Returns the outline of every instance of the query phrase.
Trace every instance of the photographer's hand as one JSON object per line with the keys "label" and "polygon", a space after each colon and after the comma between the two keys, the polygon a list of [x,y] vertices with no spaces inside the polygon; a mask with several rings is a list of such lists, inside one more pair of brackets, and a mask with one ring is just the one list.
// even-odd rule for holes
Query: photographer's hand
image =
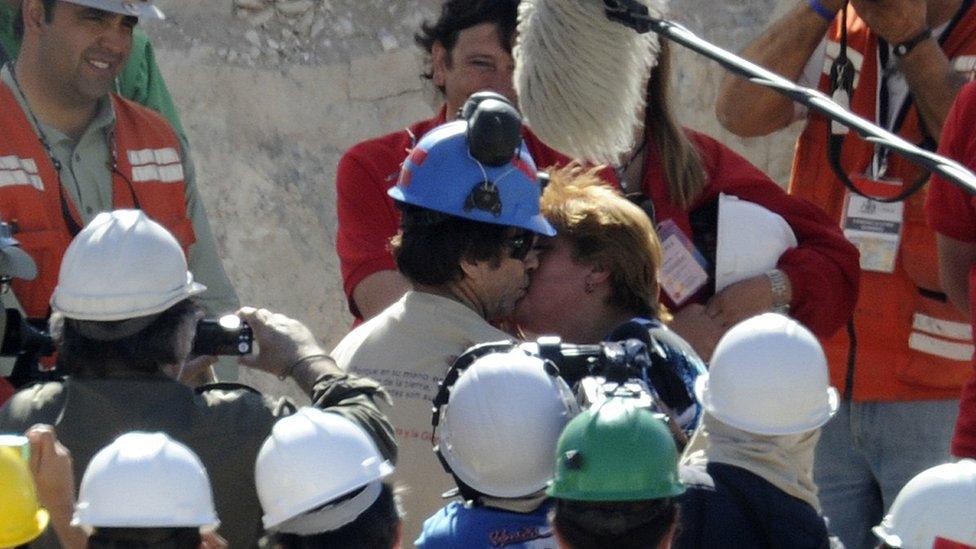
{"label": "photographer's hand", "polygon": [[238,363],[281,377],[290,376],[309,394],[316,379],[323,374],[331,372],[338,374],[343,373],[328,356],[325,350],[319,345],[311,331],[301,322],[281,314],[276,314],[264,309],[256,309],[252,307],[243,307],[236,314],[250,325],[257,345],[257,354],[241,356]]}

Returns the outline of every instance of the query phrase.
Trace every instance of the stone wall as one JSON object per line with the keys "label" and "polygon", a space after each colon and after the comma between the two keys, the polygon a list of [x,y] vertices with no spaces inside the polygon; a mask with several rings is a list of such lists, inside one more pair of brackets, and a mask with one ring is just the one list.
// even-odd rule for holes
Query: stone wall
{"label": "stone wall", "polygon": [[[333,345],[347,332],[351,318],[346,310],[334,248],[336,231],[334,174],[341,152],[359,140],[400,128],[431,114],[437,100],[418,76],[422,62],[411,37],[421,21],[435,13],[440,0],[256,0],[209,0],[196,2],[158,0],[169,17],[165,22],[145,26],[154,39],[158,58],[190,138],[199,175],[199,184],[226,267],[243,303],[263,306],[306,321],[326,344]],[[677,52],[675,83],[680,100],[680,112],[685,124],[718,137],[746,155],[780,182],[786,179],[793,136],[786,132],[771,139],[738,140],[719,129],[713,114],[713,101],[722,72],[718,66],[684,50]],[[745,0],[730,3],[707,0],[672,0],[674,18],[719,45],[737,51],[756,35],[777,7],[777,0]],[[248,372],[241,377],[267,390],[282,390],[275,379]]]}

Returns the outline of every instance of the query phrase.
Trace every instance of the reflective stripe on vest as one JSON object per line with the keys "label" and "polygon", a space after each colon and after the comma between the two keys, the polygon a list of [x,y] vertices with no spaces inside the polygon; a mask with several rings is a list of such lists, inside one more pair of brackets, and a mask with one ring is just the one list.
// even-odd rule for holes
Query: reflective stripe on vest
{"label": "reflective stripe on vest", "polygon": [[972,329],[970,324],[935,318],[921,313],[916,313],[913,318],[913,329],[946,338],[968,341],[972,341]]}
{"label": "reflective stripe on vest", "polygon": [[958,343],[934,337],[918,332],[913,332],[909,338],[909,348],[917,351],[947,359],[958,361],[967,361],[971,359],[974,351],[974,346],[970,344]]}
{"label": "reflective stripe on vest", "polygon": [[128,151],[127,155],[132,168],[132,182],[159,181],[165,183],[182,182],[184,178],[184,172],[179,154],[175,148],[164,148],[160,149],[147,149]]}
{"label": "reflective stripe on vest", "polygon": [[[970,324],[935,318],[921,313],[916,313],[913,318],[913,331],[909,339],[909,348],[921,352],[957,361],[967,361],[972,357],[974,350],[972,343],[972,329]],[[947,341],[950,339],[958,341]]]}
{"label": "reflective stripe on vest", "polygon": [[37,164],[32,158],[20,158],[16,156],[5,156],[0,158],[0,187],[16,185],[29,185],[41,191],[44,191],[44,185],[39,173]]}

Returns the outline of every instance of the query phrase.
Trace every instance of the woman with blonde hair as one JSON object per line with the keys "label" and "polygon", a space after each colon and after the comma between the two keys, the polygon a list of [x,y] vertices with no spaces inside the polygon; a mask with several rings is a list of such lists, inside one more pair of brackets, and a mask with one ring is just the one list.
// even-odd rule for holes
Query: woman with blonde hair
{"label": "woman with blonde hair", "polygon": [[525,337],[547,334],[559,335],[566,342],[586,344],[635,338],[642,340],[666,368],[652,368],[650,381],[680,427],[689,433],[696,425],[700,410],[692,394],[693,381],[705,370],[703,362],[686,342],[662,323],[671,319],[667,309],[660,303],[658,277],[662,259],[661,244],[647,215],[615,189],[606,185],[597,175],[598,170],[572,165],[550,173],[550,181],[542,196],[541,213],[557,231],[556,237],[541,237],[536,246],[539,252],[539,267],[532,275],[528,291],[516,307],[514,321]]}

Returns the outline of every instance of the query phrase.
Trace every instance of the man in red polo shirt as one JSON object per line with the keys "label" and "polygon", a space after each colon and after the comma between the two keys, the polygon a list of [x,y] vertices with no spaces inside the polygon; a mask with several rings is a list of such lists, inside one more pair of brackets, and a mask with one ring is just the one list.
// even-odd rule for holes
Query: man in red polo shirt
{"label": "man in red polo shirt", "polygon": [[[344,289],[351,311],[359,321],[370,318],[400,298],[411,286],[398,271],[389,249],[389,239],[397,233],[401,217],[386,192],[395,184],[407,153],[426,132],[440,124],[454,119],[458,110],[472,93],[483,90],[495,91],[514,101],[512,78],[514,63],[511,52],[515,34],[518,0],[447,0],[437,21],[423,23],[415,41],[428,53],[428,71],[423,76],[431,81],[443,95],[444,103],[436,116],[392,133],[356,144],[345,153],[339,163],[336,182],[338,221],[337,251],[340,260]],[[565,158],[543,144],[526,130],[524,137],[530,152],[540,169],[565,162]]]}

